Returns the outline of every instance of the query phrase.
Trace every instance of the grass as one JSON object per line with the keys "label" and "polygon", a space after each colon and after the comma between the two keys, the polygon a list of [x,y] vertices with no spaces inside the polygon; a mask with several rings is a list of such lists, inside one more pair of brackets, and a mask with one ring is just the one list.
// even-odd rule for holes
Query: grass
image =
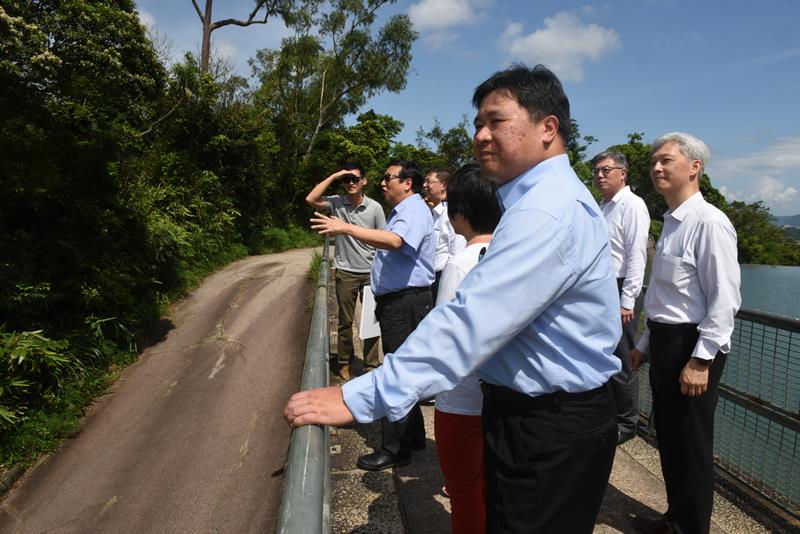
{"label": "grass", "polygon": [[309,276],[315,285],[319,279],[320,271],[322,260],[322,256],[319,251],[315,250],[312,253]]}

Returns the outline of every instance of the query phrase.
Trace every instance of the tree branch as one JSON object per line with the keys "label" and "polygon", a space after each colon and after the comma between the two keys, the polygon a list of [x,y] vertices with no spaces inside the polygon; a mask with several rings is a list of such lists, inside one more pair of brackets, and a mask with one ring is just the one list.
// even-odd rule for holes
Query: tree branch
{"label": "tree branch", "polygon": [[205,20],[203,15],[196,1],[197,0],[192,0],[192,3],[201,21],[201,22],[205,23]]}
{"label": "tree branch", "polygon": [[270,15],[274,13],[269,9],[266,10],[263,20],[254,20],[256,15],[265,5],[267,0],[260,0],[256,5],[253,11],[248,16],[247,20],[233,19],[232,18],[219,20],[213,23],[212,26],[214,29],[229,25],[235,25],[245,27],[254,24],[266,24]]}

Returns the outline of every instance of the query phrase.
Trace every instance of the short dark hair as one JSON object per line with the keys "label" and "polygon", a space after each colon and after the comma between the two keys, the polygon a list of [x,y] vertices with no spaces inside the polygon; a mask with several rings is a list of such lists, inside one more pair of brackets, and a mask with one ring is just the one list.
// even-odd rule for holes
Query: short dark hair
{"label": "short dark hair", "polygon": [[363,179],[366,175],[365,170],[363,166],[360,162],[354,161],[346,162],[342,164],[341,168],[344,170],[356,170],[360,171],[360,175]]}
{"label": "short dark hair", "polygon": [[600,153],[593,157],[591,161],[590,160],[590,165],[592,168],[600,162],[606,159],[612,159],[615,165],[623,168],[627,170],[628,168],[628,163],[625,154],[615,151],[608,151],[608,150]]}
{"label": "short dark hair", "polygon": [[554,73],[541,64],[531,68],[523,64],[514,64],[506,70],[498,71],[476,88],[472,100],[473,105],[477,110],[485,98],[494,91],[507,93],[514,97],[519,104],[526,109],[533,121],[538,121],[547,116],[552,115],[559,120],[559,133],[564,143],[568,143],[571,135],[570,105],[561,83]]}
{"label": "short dark hair", "polygon": [[414,193],[421,193],[423,189],[424,177],[417,163],[409,160],[392,160],[388,166],[400,166],[401,168],[399,175],[403,180],[408,179],[412,179],[412,189]]}
{"label": "short dark hair", "polygon": [[502,214],[496,195],[497,185],[492,181],[482,175],[480,167],[476,164],[467,164],[458,169],[448,182],[447,190],[448,202],[448,216],[452,218],[459,214],[463,216],[475,231],[482,234],[492,233],[498,224]]}
{"label": "short dark hair", "polygon": [[442,167],[436,166],[432,166],[426,170],[425,174],[426,178],[431,173],[435,174],[437,178],[440,182],[446,186],[451,176],[451,172],[447,169]]}

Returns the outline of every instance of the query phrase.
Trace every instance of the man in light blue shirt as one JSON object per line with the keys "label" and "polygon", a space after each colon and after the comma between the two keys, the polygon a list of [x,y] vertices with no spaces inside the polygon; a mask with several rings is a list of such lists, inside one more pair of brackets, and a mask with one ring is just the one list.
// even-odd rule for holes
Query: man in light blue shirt
{"label": "man in light blue shirt", "polygon": [[621,334],[620,322],[608,320],[620,312],[616,281],[612,271],[606,225],[595,201],[571,169],[564,149],[570,134],[569,102],[557,77],[542,65],[532,68],[518,65],[495,74],[476,89],[472,102],[476,107],[474,149],[482,170],[500,185],[499,192],[505,211],[483,260],[464,279],[453,301],[436,307],[398,350],[386,357],[382,367],[343,386],[296,393],[287,404],[284,417],[294,426],[316,423],[343,425],[353,420],[368,421],[386,415],[392,420],[403,416],[418,400],[452,388],[475,368],[483,382],[484,404],[483,410],[487,489],[487,532],[592,532],[611,469],[616,442],[616,406],[606,382],[621,369],[613,351]]}
{"label": "man in light blue shirt", "polygon": [[[384,230],[375,230],[347,223],[336,217],[326,217],[318,213],[312,221],[312,228],[333,235],[347,235],[375,247],[376,251],[371,270],[371,285],[376,301],[376,315],[380,324],[384,353],[388,354],[397,350],[432,307],[430,287],[434,279],[434,249],[433,220],[429,209],[419,194],[423,186],[423,175],[415,163],[408,161],[395,161],[390,164],[380,183],[386,200],[393,207]],[[378,450],[360,457],[357,462],[358,468],[374,471],[407,464],[411,461],[411,451],[424,449],[426,441],[423,416],[417,403],[400,416],[382,420],[382,445]]]}

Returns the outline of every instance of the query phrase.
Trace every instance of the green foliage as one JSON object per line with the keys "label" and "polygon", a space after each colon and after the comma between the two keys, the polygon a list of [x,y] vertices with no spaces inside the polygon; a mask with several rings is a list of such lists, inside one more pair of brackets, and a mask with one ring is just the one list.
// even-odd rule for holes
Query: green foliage
{"label": "green foliage", "polygon": [[293,248],[318,246],[322,244],[322,239],[320,235],[301,228],[295,225],[291,225],[285,228],[267,228],[263,230],[262,243],[260,253],[269,253],[278,252]]}
{"label": "green foliage", "polygon": [[423,158],[422,168],[434,166],[445,167],[453,172],[465,164],[474,161],[472,146],[472,137],[469,131],[469,123],[465,114],[457,125],[445,131],[436,118],[434,122],[434,126],[427,132],[420,128],[417,133],[417,144],[419,148],[429,149],[429,141],[432,145],[432,156]]}
{"label": "green foliage", "polygon": [[782,229],[774,225],[771,214],[768,209],[760,202],[749,204],[735,200],[726,209],[727,214],[737,231],[739,259],[740,263],[800,265],[800,244],[786,236]]}
{"label": "green foliage", "polygon": [[312,256],[310,264],[309,276],[312,281],[316,284],[318,282],[322,261],[322,255],[316,250],[312,251]]}

